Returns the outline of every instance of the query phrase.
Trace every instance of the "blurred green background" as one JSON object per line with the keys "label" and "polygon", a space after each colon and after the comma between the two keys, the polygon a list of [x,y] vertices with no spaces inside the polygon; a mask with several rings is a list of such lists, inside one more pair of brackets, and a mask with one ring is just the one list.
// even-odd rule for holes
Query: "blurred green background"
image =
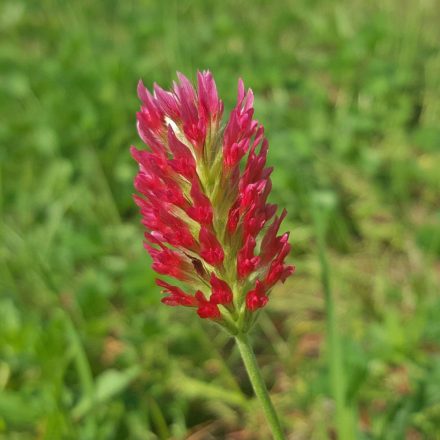
{"label": "blurred green background", "polygon": [[234,103],[239,75],[256,94],[256,116],[265,126],[271,147],[268,161],[274,166],[272,200],[287,208],[296,275],[273,292],[270,304],[252,335],[258,359],[291,439],[334,439],[334,405],[329,388],[325,341],[325,313],[310,200],[318,200],[327,220],[327,246],[339,325],[343,341],[348,400],[359,427],[359,439],[440,439],[440,4],[434,0],[408,1],[390,0],[196,1],[26,1],[4,0],[0,6],[0,439],[269,439],[262,412],[254,400],[241,361],[230,339],[184,310],[164,307],[144,250],[139,216],[132,200],[132,181],[137,169],[127,150],[131,144],[142,146],[135,131],[136,85],[140,77],[149,87],[155,81],[168,88],[178,70],[194,79],[196,69],[212,69],[228,113]]}

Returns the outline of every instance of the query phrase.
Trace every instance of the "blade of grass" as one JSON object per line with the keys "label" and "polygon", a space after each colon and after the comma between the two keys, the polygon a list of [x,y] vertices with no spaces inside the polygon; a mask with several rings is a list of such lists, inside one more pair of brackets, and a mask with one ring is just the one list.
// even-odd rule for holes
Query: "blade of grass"
{"label": "blade of grass", "polygon": [[150,416],[158,434],[158,437],[162,440],[166,440],[171,437],[166,420],[159,405],[157,403],[151,396],[149,399]]}
{"label": "blade of grass", "polygon": [[330,266],[327,258],[326,245],[326,237],[327,219],[329,212],[329,206],[322,201],[318,196],[313,200],[312,212],[318,248],[318,252],[321,270],[321,278],[325,302],[328,357],[330,376],[330,386],[335,403],[336,411],[336,425],[339,440],[353,440],[355,437],[351,415],[346,403],[346,374],[343,361],[343,355],[339,331],[337,324],[335,310],[335,302],[331,286]]}
{"label": "blade of grass", "polygon": [[188,377],[182,374],[178,374],[173,381],[174,386],[184,395],[191,398],[197,397],[209,400],[219,400],[232,405],[244,408],[247,408],[248,402],[241,392],[236,392],[222,388],[216,385],[207,383],[194,379]]}

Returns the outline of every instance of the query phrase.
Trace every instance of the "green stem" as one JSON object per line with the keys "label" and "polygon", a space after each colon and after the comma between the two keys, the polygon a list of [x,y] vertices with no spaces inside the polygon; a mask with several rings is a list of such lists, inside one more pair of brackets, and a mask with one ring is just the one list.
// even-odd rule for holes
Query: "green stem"
{"label": "green stem", "polygon": [[240,334],[235,337],[241,355],[254,391],[262,406],[269,425],[272,431],[274,440],[286,440],[276,412],[271,400],[259,368],[253,351],[246,334]]}

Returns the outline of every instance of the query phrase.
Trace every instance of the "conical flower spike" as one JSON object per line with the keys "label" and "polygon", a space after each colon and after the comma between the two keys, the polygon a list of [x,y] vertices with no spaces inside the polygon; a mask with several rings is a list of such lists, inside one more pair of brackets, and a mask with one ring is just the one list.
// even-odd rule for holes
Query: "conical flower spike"
{"label": "conical flower spike", "polygon": [[145,246],[153,261],[153,268],[157,273],[179,280],[179,287],[160,279],[156,281],[166,295],[161,301],[168,305],[194,308],[200,317],[213,320],[235,334],[246,332],[253,321],[253,314],[268,303],[270,289],[279,281],[283,282],[295,269],[283,262],[289,252],[288,233],[277,235],[282,221],[287,214],[284,210],[280,217],[274,217],[277,207],[266,202],[271,189],[271,168],[265,167],[268,144],[263,128],[254,118],[252,90],[245,90],[243,82],[239,81],[237,102],[227,121],[223,122],[223,104],[218,95],[216,85],[210,71],[198,72],[196,88],[183,74],[178,74],[178,81],[171,91],[166,91],[155,84],[151,93],[139,82],[138,94],[142,104],[137,116],[137,126],[140,137],[147,146],[147,150],[131,149],[132,155],[139,165],[139,171],[135,179],[136,196],[135,200],[140,209],[146,240]]}

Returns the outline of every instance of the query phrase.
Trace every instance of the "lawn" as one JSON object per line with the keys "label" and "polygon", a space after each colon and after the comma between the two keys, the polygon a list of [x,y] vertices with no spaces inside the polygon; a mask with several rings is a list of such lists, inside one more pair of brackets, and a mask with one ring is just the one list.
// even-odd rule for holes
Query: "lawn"
{"label": "lawn", "polygon": [[362,0],[232,1],[198,0],[168,1],[4,0],[0,10],[0,440],[214,439],[263,440],[271,438],[233,341],[214,326],[181,308],[164,307],[142,240],[140,217],[131,197],[137,166],[128,153],[130,145],[143,146],[134,127],[139,103],[135,90],[140,77],[149,88],[155,82],[169,88],[179,70],[194,80],[197,69],[211,69],[228,113],[235,103],[238,77],[255,92],[257,119],[264,124],[270,144],[268,163],[274,167],[272,201],[287,209],[295,275],[275,290],[252,335],[258,361],[290,439],[336,439],[335,406],[330,385],[325,306],[316,224],[323,226],[324,256],[328,260],[330,282],[342,344],[343,370],[350,416],[356,423],[357,439],[411,440],[440,439],[440,31],[440,6],[436,1]]}

